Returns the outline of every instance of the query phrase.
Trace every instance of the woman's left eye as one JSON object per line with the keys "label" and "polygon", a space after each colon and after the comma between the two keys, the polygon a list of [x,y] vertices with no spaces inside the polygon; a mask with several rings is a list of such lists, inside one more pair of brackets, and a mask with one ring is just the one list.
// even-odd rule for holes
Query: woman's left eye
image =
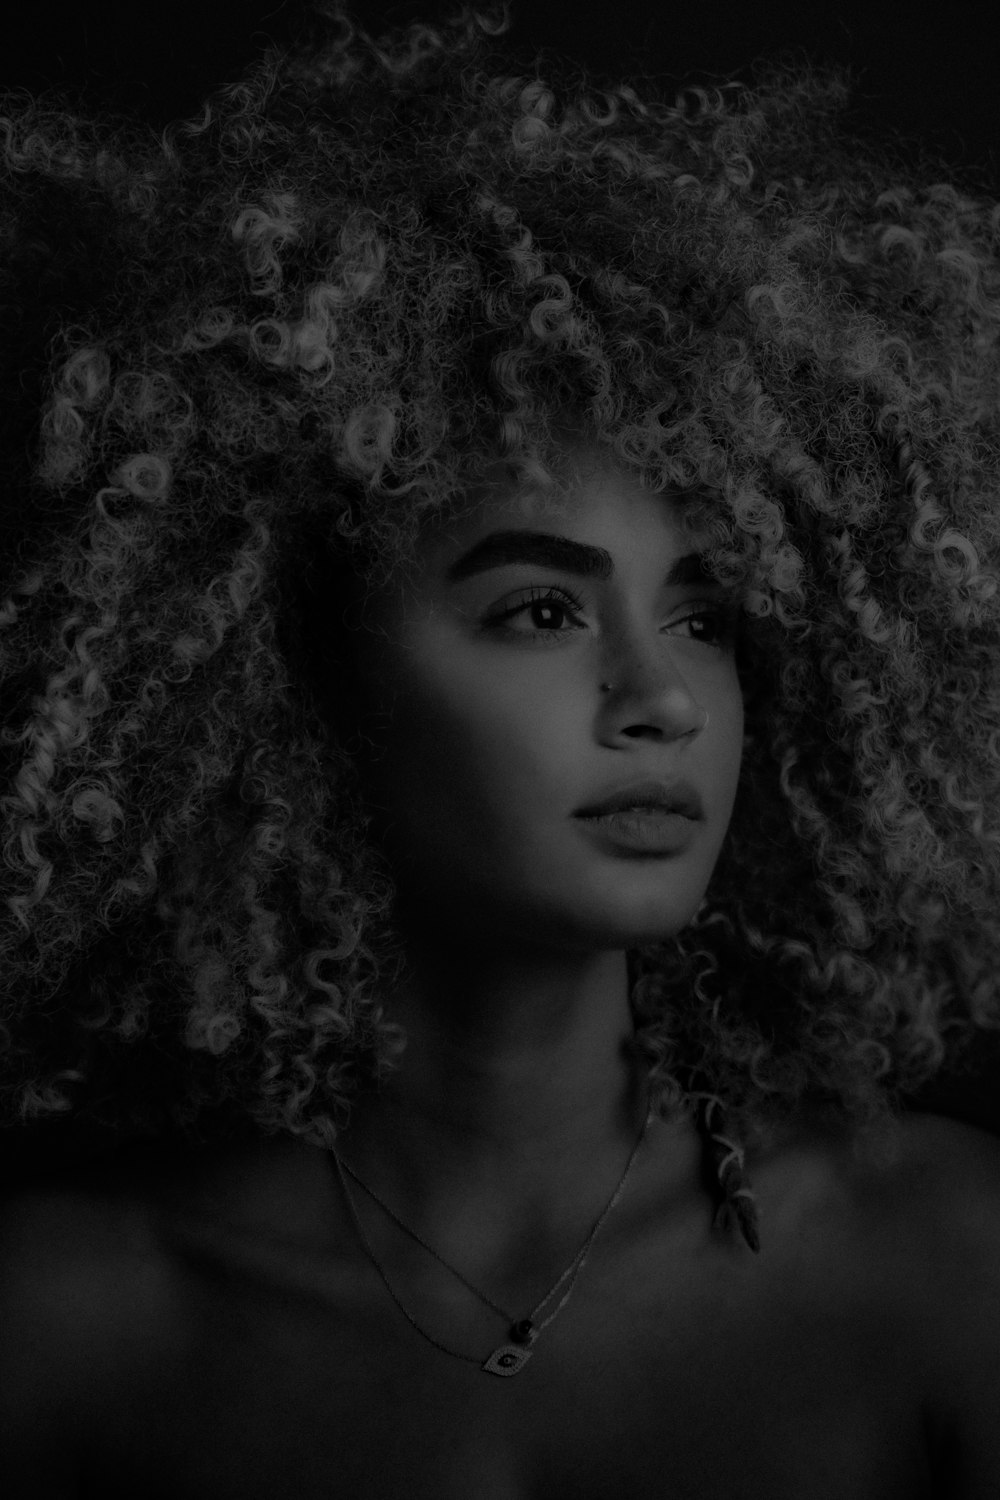
{"label": "woman's left eye", "polygon": [[[528,631],[513,629],[507,622],[529,610],[536,612],[536,620],[546,611],[554,611],[557,616],[576,616],[583,606],[581,602],[570,594],[557,590],[532,587],[521,600],[498,614],[488,617],[486,625],[516,636],[527,636],[565,634],[565,631],[555,631],[551,625],[541,625],[539,629]],[[575,625],[573,629],[580,629],[583,625]]]}
{"label": "woman's left eye", "polygon": [[[569,633],[557,628],[559,621],[542,623],[542,614],[554,612],[557,617],[578,616],[583,607],[582,603],[567,591],[533,587],[520,601],[485,621],[486,626],[522,639],[545,638],[555,640]],[[716,639],[703,640],[700,636],[692,637],[696,642],[720,648],[729,642],[732,632],[731,611],[718,605],[710,605],[681,617],[675,624],[684,624],[692,620],[711,621]],[[506,622],[533,610],[538,628],[531,630],[520,630]],[[578,619],[571,629],[576,630],[586,627]]]}

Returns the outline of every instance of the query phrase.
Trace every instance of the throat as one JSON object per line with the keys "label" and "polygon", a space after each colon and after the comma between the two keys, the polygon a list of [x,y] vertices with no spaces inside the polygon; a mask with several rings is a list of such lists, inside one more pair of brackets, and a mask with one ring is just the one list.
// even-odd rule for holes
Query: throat
{"label": "throat", "polygon": [[577,1182],[572,1193],[548,1183],[514,1201],[509,1185],[497,1180],[495,1193],[453,1185],[453,1194],[421,1200],[412,1194],[402,1203],[339,1152],[332,1162],[344,1214],[353,1224],[356,1243],[397,1294],[400,1289],[432,1320],[445,1307],[458,1325],[473,1312],[483,1318],[480,1335],[532,1346],[531,1329],[515,1338],[513,1326],[529,1319],[535,1332],[566,1298],[578,1295],[578,1283],[653,1236],[687,1234],[708,1219],[702,1176],[701,1144],[691,1121],[682,1112],[667,1121],[644,1117],[624,1152],[609,1151],[590,1160],[584,1187]]}

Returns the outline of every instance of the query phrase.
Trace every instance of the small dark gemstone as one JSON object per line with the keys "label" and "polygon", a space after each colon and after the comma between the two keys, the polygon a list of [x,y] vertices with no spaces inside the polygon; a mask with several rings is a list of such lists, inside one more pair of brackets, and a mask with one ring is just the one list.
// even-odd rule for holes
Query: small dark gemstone
{"label": "small dark gemstone", "polygon": [[532,1323],[530,1319],[524,1319],[516,1322],[511,1326],[510,1333],[512,1340],[517,1343],[526,1344],[530,1342],[534,1331]]}

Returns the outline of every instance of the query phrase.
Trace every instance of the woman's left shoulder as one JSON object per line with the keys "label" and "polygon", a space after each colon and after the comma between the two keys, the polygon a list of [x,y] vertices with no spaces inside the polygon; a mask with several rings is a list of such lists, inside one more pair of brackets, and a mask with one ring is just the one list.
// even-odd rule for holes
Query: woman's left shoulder
{"label": "woman's left shoulder", "polygon": [[934,1492],[951,1500],[995,1500],[1000,1494],[1000,1137],[975,1124],[930,1112],[914,1112],[899,1121],[897,1158],[888,1170],[876,1174],[887,1188],[885,1204],[895,1228],[895,1253],[891,1258],[912,1315],[910,1356],[924,1370],[924,1421],[940,1485]]}
{"label": "woman's left shoulder", "polygon": [[816,1191],[808,1198],[852,1220],[858,1232],[873,1240],[884,1234],[888,1242],[908,1241],[932,1255],[954,1253],[965,1242],[970,1253],[995,1244],[1000,1232],[1000,1133],[949,1115],[927,1111],[908,1110],[875,1127],[872,1136],[857,1135],[839,1118],[809,1116],[805,1124],[789,1132],[787,1149],[776,1151],[770,1160],[779,1187],[811,1185]]}
{"label": "woman's left shoulder", "polygon": [[943,1114],[913,1111],[897,1121],[898,1150],[890,1173],[896,1180],[901,1211],[908,1208],[914,1217],[913,1229],[929,1253],[946,1257],[963,1253],[978,1258],[985,1252],[997,1265],[1000,1276],[1000,1135],[973,1123]]}
{"label": "woman's left shoulder", "polygon": [[842,1152],[835,1174],[851,1207],[855,1233],[868,1243],[875,1261],[886,1265],[926,1300],[922,1306],[924,1316],[958,1318],[965,1302],[977,1298],[984,1313],[992,1298],[1000,1298],[1000,1136],[980,1126],[943,1114],[913,1111],[896,1120],[886,1150]]}

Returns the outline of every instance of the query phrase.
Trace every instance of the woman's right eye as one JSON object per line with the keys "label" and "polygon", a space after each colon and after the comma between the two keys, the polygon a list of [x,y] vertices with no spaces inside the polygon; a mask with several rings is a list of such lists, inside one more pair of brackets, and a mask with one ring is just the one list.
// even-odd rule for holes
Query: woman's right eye
{"label": "woman's right eye", "polygon": [[[536,620],[546,611],[554,612],[558,616],[576,615],[583,607],[581,602],[567,592],[556,589],[544,589],[533,587],[520,601],[489,617],[485,623],[487,627],[520,637],[545,636],[554,637],[564,635],[567,631],[557,630],[552,625],[540,624],[536,630],[518,630],[507,623],[527,611],[537,611]],[[573,630],[583,627],[576,625]]]}

